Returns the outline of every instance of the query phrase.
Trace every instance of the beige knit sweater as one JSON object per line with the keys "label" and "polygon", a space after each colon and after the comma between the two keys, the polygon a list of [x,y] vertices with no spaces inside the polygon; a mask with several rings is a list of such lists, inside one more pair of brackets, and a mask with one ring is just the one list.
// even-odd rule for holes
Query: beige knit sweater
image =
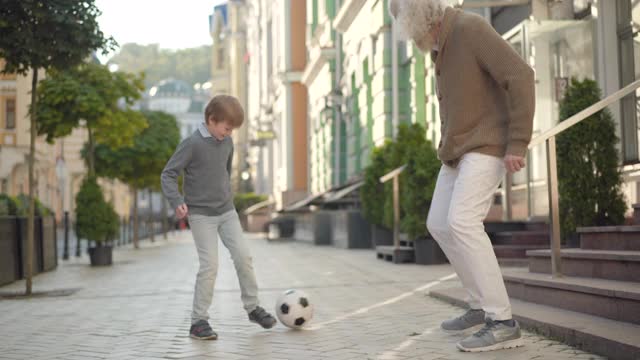
{"label": "beige knit sweater", "polygon": [[534,71],[518,54],[482,17],[448,7],[445,12],[438,41],[438,51],[432,51],[431,56],[435,63],[437,83],[437,95],[440,103],[441,137],[438,153],[440,160],[447,165],[456,166],[460,158],[468,152],[476,152],[502,157],[506,154],[524,156],[531,137],[535,104]]}

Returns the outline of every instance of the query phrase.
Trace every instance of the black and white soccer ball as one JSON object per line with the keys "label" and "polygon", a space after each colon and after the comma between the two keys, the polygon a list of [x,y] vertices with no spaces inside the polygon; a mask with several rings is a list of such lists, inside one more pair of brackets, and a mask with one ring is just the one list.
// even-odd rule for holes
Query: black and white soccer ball
{"label": "black and white soccer ball", "polygon": [[305,292],[298,290],[291,289],[286,291],[277,299],[276,306],[276,314],[281,323],[290,328],[295,329],[299,329],[305,326],[309,323],[313,316],[314,307],[306,293]]}

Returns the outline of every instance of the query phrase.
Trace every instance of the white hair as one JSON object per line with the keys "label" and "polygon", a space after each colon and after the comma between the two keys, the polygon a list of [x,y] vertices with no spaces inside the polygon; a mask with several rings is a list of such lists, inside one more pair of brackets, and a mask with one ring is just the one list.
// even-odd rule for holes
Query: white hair
{"label": "white hair", "polygon": [[445,12],[445,8],[449,5],[443,0],[389,0],[389,12],[396,22],[398,36],[400,40],[414,40],[422,38],[428,35],[429,30],[436,24],[442,21]]}

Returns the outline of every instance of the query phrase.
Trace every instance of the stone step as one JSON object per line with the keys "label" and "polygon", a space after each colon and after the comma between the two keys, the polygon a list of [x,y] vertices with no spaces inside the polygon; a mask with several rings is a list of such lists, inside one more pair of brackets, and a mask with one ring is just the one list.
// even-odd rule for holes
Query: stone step
{"label": "stone step", "polygon": [[[625,281],[631,281],[640,282],[640,251],[619,251],[597,250],[573,249],[562,249],[561,252],[562,261],[561,265],[562,269],[561,271],[564,275]],[[536,250],[526,251],[529,258],[529,268],[530,272],[547,274],[551,273],[551,250]]]}
{"label": "stone step", "polygon": [[396,264],[401,263],[413,263],[415,260],[415,253],[413,247],[401,246],[397,248],[393,246],[376,246],[376,254],[377,258],[383,260],[390,261]]}
{"label": "stone step", "polygon": [[503,274],[506,287],[510,296],[516,298],[540,304],[547,305],[624,322],[640,324],[640,283],[635,283],[619,281],[565,276],[558,278],[553,278],[549,275],[532,273],[522,269],[504,269]]}
{"label": "stone step", "polygon": [[623,226],[589,227],[581,227],[576,230],[580,235],[580,245],[581,249],[610,250],[640,251],[640,226]]}
{"label": "stone step", "polygon": [[543,249],[547,249],[550,247],[547,245],[493,245],[494,252],[498,258],[526,258],[526,253],[530,250]]}
{"label": "stone step", "polygon": [[[612,359],[631,360],[640,359],[640,326],[625,322],[621,322],[586,314],[521,300],[512,297],[511,301],[513,316],[525,329],[553,338],[586,351],[598,354]],[[432,290],[430,295],[458,306],[467,307],[465,300],[466,292],[460,287]]]}
{"label": "stone step", "polygon": [[484,224],[485,230],[488,234],[492,234],[500,232],[530,231],[548,231],[548,224],[541,221],[507,221],[503,222],[497,221],[485,221]]}
{"label": "stone step", "polygon": [[526,258],[498,258],[498,262],[501,267],[523,267],[527,268],[529,264],[529,260]]}
{"label": "stone step", "polygon": [[549,233],[546,231],[517,231],[513,232],[502,232],[496,233],[491,236],[492,243],[496,245],[545,245],[549,246]]}

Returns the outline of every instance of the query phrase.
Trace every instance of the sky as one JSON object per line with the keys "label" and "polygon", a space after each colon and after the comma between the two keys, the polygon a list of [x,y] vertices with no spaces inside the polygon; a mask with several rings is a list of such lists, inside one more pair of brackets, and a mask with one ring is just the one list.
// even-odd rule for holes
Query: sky
{"label": "sky", "polygon": [[194,47],[211,44],[208,26],[208,17],[213,11],[214,6],[227,1],[226,0],[96,0],[96,5],[103,13],[98,19],[101,30],[108,36],[112,36],[120,45],[131,42],[145,45],[149,44],[158,43],[161,48],[178,49]]}

